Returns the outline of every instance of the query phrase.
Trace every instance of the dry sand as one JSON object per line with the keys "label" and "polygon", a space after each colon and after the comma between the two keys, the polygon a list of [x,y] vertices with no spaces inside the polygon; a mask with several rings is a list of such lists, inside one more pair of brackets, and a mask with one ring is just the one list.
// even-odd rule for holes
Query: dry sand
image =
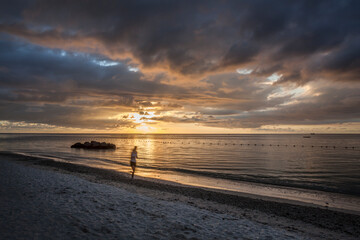
{"label": "dry sand", "polygon": [[0,227],[1,239],[197,239],[357,239],[360,234],[360,216],[326,209],[297,205],[235,195],[228,192],[222,192],[143,178],[137,178],[131,182],[129,175],[109,170],[99,169],[45,159],[15,155],[8,153],[0,153]]}

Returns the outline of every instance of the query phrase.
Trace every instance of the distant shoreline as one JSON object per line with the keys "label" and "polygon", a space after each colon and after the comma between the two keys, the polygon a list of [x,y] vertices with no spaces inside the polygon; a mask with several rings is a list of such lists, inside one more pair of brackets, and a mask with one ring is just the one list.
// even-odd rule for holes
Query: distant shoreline
{"label": "distant shoreline", "polygon": [[239,208],[260,211],[269,214],[287,218],[298,221],[298,220],[315,226],[340,232],[347,232],[355,236],[360,236],[360,216],[352,214],[314,207],[304,206],[265,200],[264,199],[250,198],[217,191],[212,191],[208,189],[194,187],[177,184],[173,184],[163,181],[154,181],[144,178],[138,178],[131,182],[129,175],[110,170],[100,169],[71,163],[61,162],[57,162],[49,159],[18,155],[7,152],[0,152],[0,157],[2,156],[34,167],[38,166],[70,174],[90,177],[101,182],[105,181],[116,182],[147,189],[183,195],[189,197],[231,206]]}
{"label": "distant shoreline", "polygon": [[[48,135],[225,135],[229,136],[234,135],[298,135],[311,134],[310,132],[298,133],[75,133],[77,132],[71,133],[49,133],[43,132],[45,133],[33,132],[18,132],[20,133],[14,132],[0,132],[0,134],[27,134]],[[360,135],[360,133],[316,133],[311,136],[321,135]]]}

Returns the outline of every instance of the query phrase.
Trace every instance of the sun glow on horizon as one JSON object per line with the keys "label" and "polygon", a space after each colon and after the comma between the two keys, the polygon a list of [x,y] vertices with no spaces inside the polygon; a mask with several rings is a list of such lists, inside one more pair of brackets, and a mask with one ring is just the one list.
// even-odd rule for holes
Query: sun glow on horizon
{"label": "sun glow on horizon", "polygon": [[142,125],[136,127],[136,129],[143,133],[157,133],[157,128],[150,126],[145,123],[140,124]]}

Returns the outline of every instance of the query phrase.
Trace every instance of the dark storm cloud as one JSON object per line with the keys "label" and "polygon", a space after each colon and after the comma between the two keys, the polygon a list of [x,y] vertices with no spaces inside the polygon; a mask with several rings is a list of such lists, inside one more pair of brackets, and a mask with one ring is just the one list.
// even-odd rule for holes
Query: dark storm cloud
{"label": "dark storm cloud", "polygon": [[34,1],[28,0],[19,0],[15,1],[11,0],[4,0],[0,1],[0,14],[1,18],[0,19],[0,23],[6,22],[9,23],[20,21],[22,17],[22,13],[23,11],[34,3]]}
{"label": "dark storm cloud", "polygon": [[203,120],[205,124],[211,126],[221,126],[229,128],[257,128],[266,125],[288,124],[293,125],[314,125],[318,124],[356,122],[360,117],[360,113],[357,109],[360,104],[360,97],[358,93],[358,88],[346,88],[338,89],[332,88],[322,89],[323,93],[319,96],[314,96],[304,101],[279,107],[266,111],[255,111],[236,115],[228,118],[216,119],[212,121]]}
{"label": "dark storm cloud", "polygon": [[256,45],[249,42],[242,42],[232,45],[231,47],[225,55],[223,59],[222,60],[222,65],[226,66],[239,64],[251,62],[252,58],[257,55],[259,51],[259,49]]}
{"label": "dark storm cloud", "polygon": [[[98,128],[104,120],[104,127],[134,126],[123,120],[96,118],[101,115],[114,116],[126,110],[145,113],[145,108],[154,108],[156,112],[177,111],[175,116],[156,116],[152,120],[167,122],[202,123],[209,126],[236,127],[258,127],[271,124],[317,124],[335,122],[358,121],[360,116],[357,109],[360,75],[360,2],[355,0],[273,1],[264,0],[232,1],[163,1],[159,0],[123,1],[73,1],[40,0],[36,1],[0,1],[0,120],[21,121],[70,127]],[[297,87],[315,83],[320,80],[325,82],[322,86],[314,84],[320,94],[297,99],[292,91],[286,92],[294,82]],[[266,78],[276,73],[280,78],[273,84]],[[236,73],[235,69],[250,70],[246,75]],[[337,87],[341,81],[354,87]],[[281,90],[286,93],[277,95]]]}
{"label": "dark storm cloud", "polygon": [[[311,86],[311,93],[307,94],[297,88],[282,95],[276,96],[277,93],[284,93],[278,87],[272,86],[263,88],[259,87],[259,82],[251,86],[251,80],[247,78],[240,78],[241,80],[237,84],[243,88],[242,93],[237,96],[239,97],[227,96],[232,101],[218,101],[213,104],[203,104],[191,107],[187,114],[181,117],[171,117],[153,118],[153,120],[168,122],[185,122],[200,123],[208,126],[230,128],[258,128],[265,125],[311,125],[356,122],[360,119],[360,114],[357,108],[360,104],[359,87],[348,84],[344,86],[339,85],[322,86],[321,83]],[[222,74],[212,79],[207,79],[207,81],[217,83],[217,88],[212,87],[213,92],[221,95],[222,100],[226,99],[226,94],[218,90],[228,84],[227,89],[234,89],[236,85],[234,80],[236,75],[231,76]]]}
{"label": "dark storm cloud", "polygon": [[[179,87],[163,84],[159,82],[148,81],[142,73],[130,71],[124,62],[114,62],[102,56],[73,52],[66,52],[60,49],[49,49],[22,42],[10,37],[3,36],[3,40],[0,41],[0,87],[0,115],[2,120],[18,122],[22,121],[67,127],[92,128],[97,129],[103,128],[130,127],[135,125],[125,121],[103,119],[93,120],[103,115],[115,115],[124,110],[118,107],[128,107],[128,110],[142,106],[147,106],[144,100],[133,100],[138,98],[165,97],[169,95],[188,95],[187,90]],[[101,121],[105,123],[100,125]]]}
{"label": "dark storm cloud", "polygon": [[[262,78],[254,78],[247,76],[242,76],[236,73],[228,73],[213,75],[202,80],[208,84],[206,90],[208,91],[208,95],[223,100],[217,102],[219,103],[210,105],[226,111],[251,111],[270,107],[274,107],[287,101],[291,98],[291,95],[269,99],[267,97],[279,89],[277,86],[265,85]],[[201,112],[217,115],[218,109],[216,110],[202,109]],[[206,108],[206,105],[201,106]]]}
{"label": "dark storm cloud", "polygon": [[[350,38],[358,38],[360,33],[360,23],[359,16],[360,2],[355,0],[333,1],[318,0],[312,1],[268,1],[264,0],[250,1],[232,1],[104,1],[38,1],[22,10],[23,21],[19,21],[18,25],[8,25],[5,17],[1,30],[24,37],[34,42],[43,43],[44,37],[49,44],[56,41],[59,46],[75,44],[86,39],[96,40],[115,55],[128,51],[144,66],[161,66],[183,74],[196,74],[220,70],[229,66],[245,65],[256,62],[257,67],[268,69],[275,63],[279,67],[278,71],[290,76],[295,75],[300,70],[295,67],[285,64],[291,59],[298,65],[305,67],[315,54],[337,51],[329,56],[324,55],[321,60],[331,62],[321,70],[330,72],[346,65],[346,71],[354,72],[348,79],[359,81],[359,77],[355,69],[359,66],[351,63],[359,59],[359,53],[350,52],[341,47]],[[314,79],[310,76],[300,76],[296,78],[289,77],[282,81],[306,82]]]}
{"label": "dark storm cloud", "polygon": [[346,80],[349,81],[358,81],[360,74],[360,36],[356,37],[349,37],[338,49],[333,51],[327,55],[326,59],[322,59],[311,62],[311,64],[309,67],[309,71],[313,74],[315,74],[323,72],[335,75],[334,79],[338,81]]}
{"label": "dark storm cloud", "polygon": [[[73,52],[68,52],[58,49],[49,49],[20,42],[0,41],[0,66],[6,70],[0,71],[0,82],[3,88],[14,89],[8,97],[9,100],[58,101],[62,101],[74,95],[102,93],[107,94],[114,94],[114,96],[119,96],[135,94],[139,96],[144,95],[165,95],[179,93],[187,94],[185,90],[179,87],[162,84],[158,82],[147,81],[142,73],[129,71],[128,67],[123,62],[113,62],[108,59],[98,55],[92,55]],[[107,64],[111,64],[108,66],[103,66]],[[34,98],[31,99],[32,94]]]}

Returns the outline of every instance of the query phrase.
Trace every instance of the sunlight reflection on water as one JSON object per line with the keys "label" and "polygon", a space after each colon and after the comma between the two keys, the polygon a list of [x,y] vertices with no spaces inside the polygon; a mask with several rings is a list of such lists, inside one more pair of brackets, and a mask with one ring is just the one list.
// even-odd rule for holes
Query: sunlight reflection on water
{"label": "sunlight reflection on water", "polygon": [[[239,182],[248,182],[300,188],[342,193],[360,196],[360,135],[314,135],[309,138],[304,138],[300,135],[164,135],[108,134],[104,135],[36,134],[1,134],[2,140],[0,146],[1,150],[15,151],[47,157],[54,157],[66,161],[79,163],[91,166],[116,169],[121,171],[128,172],[130,155],[132,148],[137,145],[139,158],[138,163],[137,174],[151,176],[190,176],[191,182],[202,181],[202,185],[207,186],[208,182],[225,181],[227,185],[235,184]],[[92,140],[115,143],[118,148],[114,151],[102,151],[71,149],[69,146],[76,142],[83,142]],[[183,177],[176,181],[185,182]]]}

